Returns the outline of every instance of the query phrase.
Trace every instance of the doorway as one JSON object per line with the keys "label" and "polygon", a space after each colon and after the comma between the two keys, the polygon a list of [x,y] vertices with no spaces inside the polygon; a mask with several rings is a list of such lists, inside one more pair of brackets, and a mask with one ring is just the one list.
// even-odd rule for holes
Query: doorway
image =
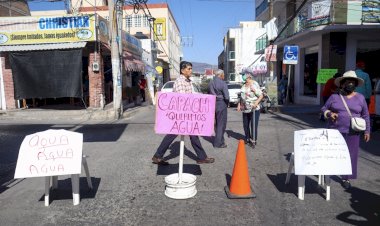
{"label": "doorway", "polygon": [[318,70],[318,53],[311,53],[309,54],[305,54],[304,72],[303,77],[304,75],[304,93],[302,93],[306,96],[316,97],[317,95],[317,86],[318,88],[316,81]]}

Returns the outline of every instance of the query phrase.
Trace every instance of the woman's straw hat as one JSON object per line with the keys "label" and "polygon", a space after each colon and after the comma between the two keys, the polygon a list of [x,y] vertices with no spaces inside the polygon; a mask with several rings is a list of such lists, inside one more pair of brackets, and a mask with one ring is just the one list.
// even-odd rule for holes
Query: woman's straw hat
{"label": "woman's straw hat", "polygon": [[355,71],[350,70],[350,71],[345,72],[342,77],[336,78],[334,82],[337,87],[340,87],[340,82],[345,79],[352,79],[356,80],[358,84],[357,86],[362,86],[364,84],[364,80],[360,78],[358,78],[355,72]]}

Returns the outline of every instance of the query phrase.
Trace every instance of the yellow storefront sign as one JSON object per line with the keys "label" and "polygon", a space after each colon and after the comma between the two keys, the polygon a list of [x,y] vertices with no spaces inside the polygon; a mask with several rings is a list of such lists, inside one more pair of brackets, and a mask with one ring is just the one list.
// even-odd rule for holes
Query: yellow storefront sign
{"label": "yellow storefront sign", "polygon": [[156,68],[155,68],[157,72],[157,73],[161,74],[163,72],[163,68],[160,66],[156,66]]}
{"label": "yellow storefront sign", "polygon": [[166,40],[166,18],[156,18],[156,20],[154,22],[154,36],[155,40]]}
{"label": "yellow storefront sign", "polygon": [[96,40],[95,23],[95,19],[94,15],[82,15],[80,16],[59,16],[37,17],[6,17],[0,18],[0,45],[9,45],[32,44],[48,43],[67,42],[90,41]]}

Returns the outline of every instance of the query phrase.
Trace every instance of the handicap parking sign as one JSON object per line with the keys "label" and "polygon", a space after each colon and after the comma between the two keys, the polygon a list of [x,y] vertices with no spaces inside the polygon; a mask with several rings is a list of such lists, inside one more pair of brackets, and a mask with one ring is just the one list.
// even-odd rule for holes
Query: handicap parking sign
{"label": "handicap parking sign", "polygon": [[288,45],[284,46],[284,53],[283,60],[283,64],[297,64],[298,62],[298,57],[299,47],[297,46],[286,46]]}

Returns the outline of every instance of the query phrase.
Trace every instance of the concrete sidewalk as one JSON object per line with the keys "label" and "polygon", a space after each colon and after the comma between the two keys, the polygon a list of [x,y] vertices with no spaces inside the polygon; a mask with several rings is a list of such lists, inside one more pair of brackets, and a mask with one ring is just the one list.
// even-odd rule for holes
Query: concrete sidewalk
{"label": "concrete sidewalk", "polygon": [[[81,121],[94,120],[98,121],[111,120],[115,120],[115,113],[113,107],[113,102],[104,107],[104,109],[99,109],[91,108],[83,109],[77,108],[68,110],[61,106],[53,106],[49,109],[36,108],[16,109],[12,110],[0,111],[0,121],[12,121],[17,120],[34,121],[57,120],[68,120]],[[125,119],[132,117],[136,113],[138,109],[145,106],[149,106],[150,105],[146,102],[127,103],[125,100],[123,103],[123,113],[121,117]]]}

